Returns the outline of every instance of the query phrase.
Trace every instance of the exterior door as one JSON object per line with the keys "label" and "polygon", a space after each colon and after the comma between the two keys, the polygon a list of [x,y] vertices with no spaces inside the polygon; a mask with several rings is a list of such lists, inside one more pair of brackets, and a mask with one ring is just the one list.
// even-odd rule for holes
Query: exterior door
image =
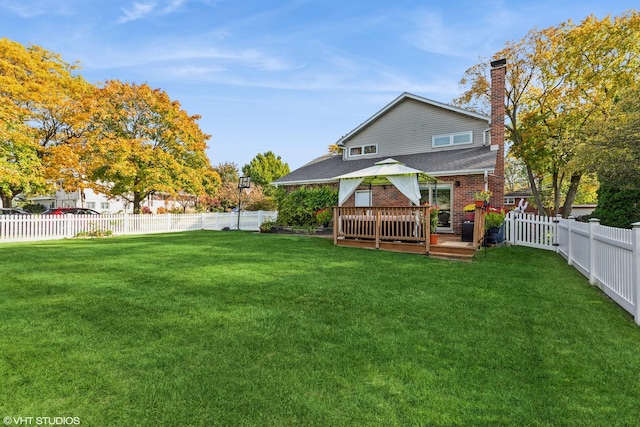
{"label": "exterior door", "polygon": [[436,184],[421,189],[421,204],[427,202],[432,206],[437,206],[439,210],[439,221],[437,231],[442,232],[453,232],[452,215],[452,199],[453,187],[449,184]]}

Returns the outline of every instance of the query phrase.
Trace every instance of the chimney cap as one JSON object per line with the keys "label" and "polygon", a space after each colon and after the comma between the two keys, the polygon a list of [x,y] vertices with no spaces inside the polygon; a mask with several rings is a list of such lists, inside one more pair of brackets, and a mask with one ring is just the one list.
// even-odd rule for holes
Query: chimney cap
{"label": "chimney cap", "polygon": [[506,65],[506,58],[501,58],[503,59],[500,59],[493,61],[490,63],[492,68],[497,68],[502,67]]}

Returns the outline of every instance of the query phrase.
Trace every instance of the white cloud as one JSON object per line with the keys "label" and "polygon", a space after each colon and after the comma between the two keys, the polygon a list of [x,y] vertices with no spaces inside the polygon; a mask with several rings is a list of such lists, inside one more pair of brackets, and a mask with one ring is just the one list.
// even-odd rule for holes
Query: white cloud
{"label": "white cloud", "polygon": [[186,0],[169,0],[166,5],[162,9],[161,14],[166,14],[171,13],[178,9],[185,3],[186,3]]}
{"label": "white cloud", "polygon": [[122,9],[124,16],[122,16],[116,21],[119,23],[124,23],[137,20],[151,13],[155,9],[156,5],[155,3],[141,4],[143,3],[134,3],[133,8],[131,9]]}
{"label": "white cloud", "polygon": [[71,8],[64,2],[52,2],[45,0],[40,0],[28,2],[21,0],[0,0],[0,8],[5,9],[23,18],[30,18],[46,14],[63,15],[67,15],[71,14]]}

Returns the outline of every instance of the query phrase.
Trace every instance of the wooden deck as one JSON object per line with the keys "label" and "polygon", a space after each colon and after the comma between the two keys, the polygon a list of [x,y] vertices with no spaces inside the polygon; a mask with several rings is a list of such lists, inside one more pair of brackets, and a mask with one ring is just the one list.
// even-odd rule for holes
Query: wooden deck
{"label": "wooden deck", "polygon": [[[428,222],[430,211],[428,207],[420,206],[413,207],[334,207],[334,213],[333,236],[335,245],[421,254],[442,258],[464,260],[469,260],[473,258],[479,246],[480,238],[484,231],[482,227],[475,227],[473,241],[478,243],[468,242],[463,242],[460,235],[448,234],[438,234],[438,244],[430,244],[430,238]],[[482,211],[476,210],[476,217],[482,220]],[[485,221],[474,221],[481,224]]]}

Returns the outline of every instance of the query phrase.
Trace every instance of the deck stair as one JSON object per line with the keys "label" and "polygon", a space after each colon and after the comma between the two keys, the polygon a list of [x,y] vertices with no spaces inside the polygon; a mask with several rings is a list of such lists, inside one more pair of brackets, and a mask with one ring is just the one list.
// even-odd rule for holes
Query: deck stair
{"label": "deck stair", "polygon": [[438,244],[430,246],[428,255],[433,257],[466,261],[471,261],[477,252],[477,248],[470,242],[462,242],[459,235],[452,235],[442,234],[439,235]]}

